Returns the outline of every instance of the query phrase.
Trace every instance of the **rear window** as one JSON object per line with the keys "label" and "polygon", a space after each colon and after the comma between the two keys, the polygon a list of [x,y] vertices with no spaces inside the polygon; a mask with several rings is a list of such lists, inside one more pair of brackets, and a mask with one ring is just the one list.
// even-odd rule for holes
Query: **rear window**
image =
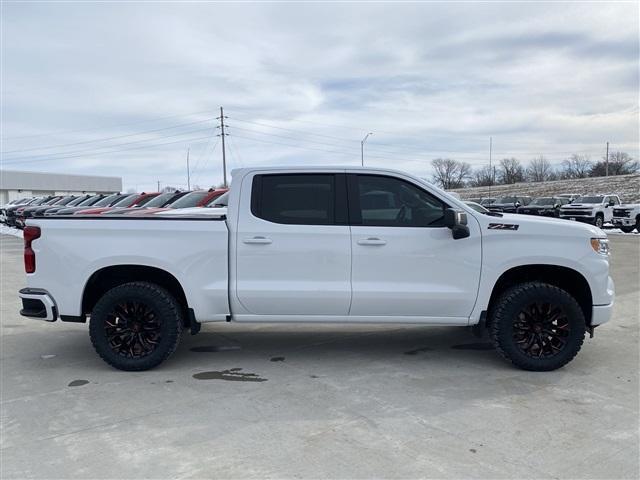
{"label": "rear window", "polygon": [[110,206],[119,207],[127,207],[131,206],[138,197],[137,193],[136,194],[128,195],[121,197],[121,199]]}
{"label": "rear window", "polygon": [[93,206],[97,207],[110,206],[114,201],[127,197],[119,194],[114,194],[103,198],[100,200],[94,203]]}
{"label": "rear window", "polygon": [[171,208],[175,208],[177,209],[184,208],[195,207],[209,195],[209,192],[205,191],[197,191],[186,194],[182,197],[168,206]]}
{"label": "rear window", "polygon": [[257,217],[274,223],[287,224],[316,225],[330,225],[335,223],[335,174],[284,174],[282,175],[255,175],[253,182],[251,211]]}
{"label": "rear window", "polygon": [[148,205],[153,199],[157,198],[158,195],[153,195],[151,196],[147,196],[136,202],[136,201],[138,197],[131,202],[131,206],[135,204],[136,207],[140,207],[144,205]]}

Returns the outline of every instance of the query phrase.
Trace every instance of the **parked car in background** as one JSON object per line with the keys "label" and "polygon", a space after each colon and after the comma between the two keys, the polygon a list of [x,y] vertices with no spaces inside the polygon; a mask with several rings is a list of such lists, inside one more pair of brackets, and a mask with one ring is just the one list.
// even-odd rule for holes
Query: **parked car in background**
{"label": "parked car in background", "polygon": [[480,202],[479,202],[481,205],[486,207],[487,206],[493,204],[497,199],[495,198],[490,197],[486,198],[482,198]]}
{"label": "parked car in background", "polygon": [[15,227],[16,216],[18,209],[22,208],[26,206],[32,206],[41,205],[51,199],[51,196],[39,196],[41,197],[36,197],[23,204],[17,204],[6,208],[6,219],[5,223],[10,226]]}
{"label": "parked car in background", "polygon": [[46,213],[45,216],[58,215],[71,215],[78,211],[85,210],[90,206],[95,207],[111,206],[121,200],[125,196],[120,193],[110,194],[111,195],[103,194],[97,195],[75,206],[71,207],[67,206],[52,214]]}
{"label": "parked car in background", "polygon": [[7,215],[7,209],[10,208],[16,207],[20,205],[24,205],[35,200],[35,197],[23,197],[25,198],[16,199],[1,206],[0,209],[0,223],[6,223]]}
{"label": "parked car in background", "polygon": [[588,223],[596,226],[602,228],[605,223],[613,221],[613,209],[621,204],[619,197],[616,194],[602,195],[595,194],[582,196],[575,199],[573,203],[561,207],[560,212],[560,218]]}
{"label": "parked car in background", "polygon": [[640,234],[640,198],[634,202],[636,203],[623,204],[617,207],[614,207],[613,211],[612,224],[616,227],[620,228],[624,233],[631,233],[634,229]]}
{"label": "parked car in background", "polygon": [[22,213],[19,219],[19,223],[23,226],[26,220],[33,217],[37,216],[41,216],[49,209],[61,208],[68,205],[72,202],[80,198],[86,198],[84,197],[78,197],[74,195],[69,195],[67,196],[62,196],[56,201],[48,205],[44,205],[25,208]]}
{"label": "parked car in background", "polygon": [[163,208],[157,208],[148,212],[144,211],[129,213],[132,215],[143,215],[149,213],[157,213],[169,210],[175,210],[198,207],[205,207],[210,205],[219,197],[229,190],[222,187],[222,189],[213,189],[191,192],[172,203],[168,206]]}
{"label": "parked car in background", "polygon": [[[14,226],[18,228],[23,228],[24,222],[25,211],[37,207],[35,206],[23,206],[18,208],[14,212]],[[49,197],[46,201],[41,204],[43,206],[49,206],[53,205],[64,197],[58,195]]]}
{"label": "parked car in background", "polygon": [[52,206],[38,208],[33,214],[32,217],[44,216],[50,213],[54,213],[61,209],[76,206],[81,204],[94,196],[90,194],[83,194],[85,195],[78,196],[63,204],[58,203]]}
{"label": "parked car in background", "polygon": [[518,207],[527,205],[531,202],[531,197],[527,196],[506,196],[498,199],[494,202],[486,206],[491,211],[501,213],[516,213]]}
{"label": "parked car in background", "polygon": [[136,206],[142,206],[155,197],[159,195],[159,192],[146,193],[144,192],[139,194],[136,193],[123,195],[119,201],[108,207],[99,207],[95,206],[91,208],[74,212],[73,215],[98,215],[117,209],[123,209]]}
{"label": "parked car in background", "polygon": [[158,195],[142,205],[139,205],[126,208],[116,208],[110,211],[103,213],[108,215],[115,214],[126,214],[149,213],[168,206],[183,196],[190,192],[166,192]]}
{"label": "parked car in background", "polygon": [[569,199],[565,197],[538,197],[531,201],[528,205],[519,207],[518,206],[517,213],[521,214],[536,215],[554,217],[559,217],[559,212],[561,207],[570,203]]}

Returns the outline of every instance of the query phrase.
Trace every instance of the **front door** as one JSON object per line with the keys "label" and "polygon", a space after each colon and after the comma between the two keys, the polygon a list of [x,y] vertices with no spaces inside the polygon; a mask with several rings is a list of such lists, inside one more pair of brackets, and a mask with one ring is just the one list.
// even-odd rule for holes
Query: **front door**
{"label": "front door", "polygon": [[469,218],[470,237],[456,240],[452,238],[451,230],[444,226],[444,210],[448,205],[408,179],[391,176],[353,173],[348,175],[349,206],[352,234],[352,303],[350,311],[351,316],[428,317],[453,323],[470,315],[476,300],[481,270],[481,243],[479,227],[472,217]]}
{"label": "front door", "polygon": [[286,321],[286,315],[296,316],[344,316],[348,314],[351,295],[351,258],[350,237],[346,208],[346,183],[344,174],[324,173],[302,174],[260,174],[244,179],[242,189],[251,189],[251,204],[242,209],[237,229],[236,282],[237,298],[250,315],[277,315],[277,320]]}

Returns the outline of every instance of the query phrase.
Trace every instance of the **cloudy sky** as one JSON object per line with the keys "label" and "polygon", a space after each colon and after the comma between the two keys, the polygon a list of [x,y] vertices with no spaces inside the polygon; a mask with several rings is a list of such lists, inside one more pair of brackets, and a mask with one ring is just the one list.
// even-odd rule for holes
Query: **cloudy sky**
{"label": "cloudy sky", "polygon": [[360,139],[373,131],[365,146],[366,164],[399,168],[428,177],[432,158],[449,156],[481,167],[489,162],[489,137],[493,137],[493,159],[514,156],[525,162],[540,153],[556,164],[573,152],[600,158],[609,140],[612,148],[639,157],[639,19],[638,3],[303,3],[2,3],[2,168],[122,176],[127,189],[151,190],[159,179],[163,185],[186,186],[185,156],[189,147],[193,182],[203,187],[221,182],[221,147],[215,126],[221,105],[226,109],[228,167],[276,164],[360,164]]}

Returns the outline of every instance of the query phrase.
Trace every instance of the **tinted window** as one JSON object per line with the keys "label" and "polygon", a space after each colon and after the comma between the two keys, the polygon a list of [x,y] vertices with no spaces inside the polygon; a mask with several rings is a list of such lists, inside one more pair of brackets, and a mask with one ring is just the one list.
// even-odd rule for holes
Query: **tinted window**
{"label": "tinted window", "polygon": [[94,203],[93,206],[97,207],[108,206],[112,204],[115,201],[119,199],[124,198],[122,195],[118,194],[114,194],[103,198],[100,200]]}
{"label": "tinted window", "polygon": [[137,193],[136,194],[122,196],[121,195],[120,200],[112,204],[111,206],[118,207],[130,207],[138,197]]}
{"label": "tinted window", "polygon": [[209,192],[205,191],[196,191],[187,194],[174,202],[170,204],[170,208],[178,208],[176,209],[193,207],[197,206],[200,202],[206,198]]}
{"label": "tinted window", "polygon": [[356,206],[356,210],[353,214],[352,223],[370,226],[416,227],[436,227],[444,225],[444,210],[448,207],[444,203],[411,183],[392,177],[365,175],[357,175],[350,185],[351,194],[355,190],[356,197],[353,202]]}
{"label": "tinted window", "polygon": [[578,197],[575,201],[575,203],[589,203],[598,204],[603,202],[603,197],[601,196],[580,196],[582,197]]}
{"label": "tinted window", "polygon": [[335,224],[335,176],[331,174],[301,174],[299,175],[258,175],[254,177],[252,193],[252,213],[259,218],[276,223],[289,224],[322,225]]}

